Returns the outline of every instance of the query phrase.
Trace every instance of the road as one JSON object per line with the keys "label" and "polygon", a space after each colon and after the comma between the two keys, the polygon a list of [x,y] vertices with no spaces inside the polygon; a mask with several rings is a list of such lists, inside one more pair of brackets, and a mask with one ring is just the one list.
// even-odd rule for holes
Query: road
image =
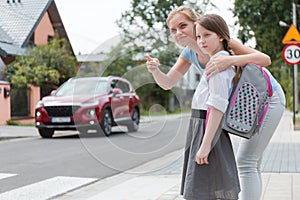
{"label": "road", "polygon": [[134,133],[128,133],[119,128],[114,129],[114,133],[109,137],[101,137],[94,133],[84,136],[77,135],[77,132],[70,132],[66,135],[60,133],[51,139],[43,139],[39,137],[32,137],[23,139],[5,140],[0,142],[0,199],[10,200],[11,199],[27,199],[34,200],[34,198],[41,200],[50,198],[65,192],[107,177],[126,171],[130,173],[147,173],[130,170],[144,163],[176,150],[180,149],[184,146],[185,136],[188,125],[188,116],[182,116],[170,118],[161,117],[156,120],[146,120],[142,123],[138,132]]}

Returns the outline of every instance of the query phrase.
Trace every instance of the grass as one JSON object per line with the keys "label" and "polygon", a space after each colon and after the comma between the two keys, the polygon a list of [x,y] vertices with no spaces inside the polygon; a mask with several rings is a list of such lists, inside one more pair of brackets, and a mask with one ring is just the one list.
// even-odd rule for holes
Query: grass
{"label": "grass", "polygon": [[8,120],[6,121],[7,125],[20,126],[34,126],[34,124],[22,124],[22,123],[9,119],[11,120]]}

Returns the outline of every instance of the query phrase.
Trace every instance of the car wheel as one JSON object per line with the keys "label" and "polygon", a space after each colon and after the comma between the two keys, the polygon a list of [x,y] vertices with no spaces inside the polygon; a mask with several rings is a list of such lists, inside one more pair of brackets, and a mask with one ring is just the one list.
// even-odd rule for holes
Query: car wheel
{"label": "car wheel", "polygon": [[138,129],[139,128],[140,116],[138,108],[134,108],[132,115],[132,120],[128,126],[127,127],[128,131],[131,132],[136,132]]}
{"label": "car wheel", "polygon": [[100,121],[100,126],[104,134],[104,135],[109,136],[111,134],[112,128],[112,115],[109,109],[105,109],[103,112],[101,122]]}
{"label": "car wheel", "polygon": [[41,137],[44,138],[52,138],[53,134],[54,134],[54,130],[52,129],[46,129],[40,128],[42,129],[38,129],[38,131]]}

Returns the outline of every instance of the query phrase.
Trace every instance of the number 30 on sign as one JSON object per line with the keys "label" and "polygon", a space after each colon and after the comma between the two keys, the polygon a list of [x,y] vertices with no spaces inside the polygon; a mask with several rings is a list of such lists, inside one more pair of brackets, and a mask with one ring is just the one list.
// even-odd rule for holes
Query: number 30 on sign
{"label": "number 30 on sign", "polygon": [[293,64],[299,64],[300,62],[300,45],[296,44],[290,44],[285,46],[282,52],[282,56],[285,62],[292,65]]}

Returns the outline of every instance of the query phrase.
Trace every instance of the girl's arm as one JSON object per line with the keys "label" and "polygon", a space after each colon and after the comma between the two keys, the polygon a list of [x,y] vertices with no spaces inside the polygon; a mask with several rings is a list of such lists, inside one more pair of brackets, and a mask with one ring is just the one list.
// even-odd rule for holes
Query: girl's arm
{"label": "girl's arm", "polygon": [[[208,157],[209,153],[215,144],[212,143],[214,138],[214,142],[218,140],[220,135],[216,134],[221,122],[223,116],[228,106],[228,102],[229,94],[232,83],[231,84],[232,75],[221,72],[212,77],[208,81],[208,90],[209,96],[206,102],[208,109],[210,109],[206,124],[205,131],[202,142],[198,151],[196,155],[196,162],[199,164],[208,164]],[[202,77],[201,80],[206,80],[206,77]],[[232,73],[233,71],[229,72],[229,69],[227,73]],[[223,134],[219,132],[218,132],[218,134]],[[202,97],[197,97],[200,98]]]}
{"label": "girl's arm", "polygon": [[170,70],[167,74],[166,74],[161,71],[160,72],[159,66],[160,64],[158,59],[150,57],[150,56],[146,54],[146,55],[143,56],[147,59],[146,65],[147,64],[148,71],[152,74],[156,82],[159,86],[165,90],[168,90],[175,86],[187,71],[191,65],[188,61],[181,57],[178,58],[175,64]]}
{"label": "girl's arm", "polygon": [[201,165],[204,164],[208,164],[208,156],[212,146],[211,147],[212,141],[216,133],[222,118],[223,114],[224,113],[214,107],[210,107],[210,112],[207,123],[203,139],[202,143],[196,155],[196,160],[197,164]]}
{"label": "girl's arm", "polygon": [[210,60],[208,64],[206,66],[206,73],[208,76],[212,76],[214,74],[224,70],[231,66],[235,65],[236,66],[243,66],[249,63],[255,63],[262,66],[268,66],[271,64],[271,60],[269,56],[268,55],[254,49],[246,46],[237,41],[238,40],[231,39],[230,42],[232,49],[234,53],[234,56],[229,56],[231,57],[221,55],[217,56]]}

